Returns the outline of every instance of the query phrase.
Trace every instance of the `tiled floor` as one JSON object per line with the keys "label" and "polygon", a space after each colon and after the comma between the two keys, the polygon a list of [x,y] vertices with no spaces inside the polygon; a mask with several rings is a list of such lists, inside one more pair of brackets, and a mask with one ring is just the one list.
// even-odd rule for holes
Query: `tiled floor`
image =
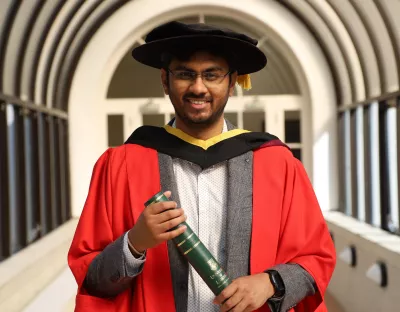
{"label": "tiled floor", "polygon": [[343,308],[338,302],[335,298],[334,298],[328,293],[326,293],[325,298],[327,306],[329,312],[346,312]]}
{"label": "tiled floor", "polygon": [[[333,297],[328,293],[327,293],[325,297],[325,298],[327,304],[328,312],[345,312],[345,311]],[[63,312],[73,312],[74,310],[74,298],[71,298],[71,299],[68,303]]]}

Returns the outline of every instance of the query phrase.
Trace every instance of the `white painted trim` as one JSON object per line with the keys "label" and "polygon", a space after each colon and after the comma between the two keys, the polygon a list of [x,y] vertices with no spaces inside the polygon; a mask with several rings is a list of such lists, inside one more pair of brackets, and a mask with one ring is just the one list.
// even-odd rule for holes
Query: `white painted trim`
{"label": "white painted trim", "polygon": [[336,110],[334,88],[329,68],[320,47],[304,25],[282,5],[273,1],[249,0],[245,2],[237,0],[226,1],[222,0],[170,0],[166,1],[150,0],[129,2],[103,23],[86,47],[77,66],[71,87],[69,107],[70,117],[70,143],[72,210],[74,216],[79,216],[86,197],[92,169],[95,162],[107,146],[106,119],[104,115],[106,92],[114,71],[120,60],[135,41],[152,28],[168,20],[201,13],[213,15],[227,16],[269,35],[294,68],[303,93],[311,107],[304,106],[302,119],[311,129],[305,133],[301,133],[306,145],[313,146],[312,154],[305,150],[305,159],[311,159],[305,165],[309,172],[323,211],[338,206],[337,186],[336,133]]}

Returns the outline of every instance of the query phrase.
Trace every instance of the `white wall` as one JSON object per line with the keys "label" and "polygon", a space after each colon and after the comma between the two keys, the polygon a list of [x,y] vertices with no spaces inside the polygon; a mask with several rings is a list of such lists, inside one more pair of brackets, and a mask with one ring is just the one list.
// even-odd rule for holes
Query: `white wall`
{"label": "white wall", "polygon": [[92,169],[95,162],[107,146],[106,111],[105,94],[113,73],[120,60],[135,40],[157,25],[166,21],[201,12],[212,15],[228,16],[268,34],[269,38],[282,47],[281,51],[288,58],[297,72],[302,94],[308,97],[311,103],[312,113],[304,116],[303,120],[311,125],[311,133],[307,133],[304,139],[309,139],[312,152],[309,158],[314,160],[311,166],[311,175],[322,209],[326,210],[338,207],[337,188],[336,151],[336,111],[333,85],[327,63],[317,43],[305,27],[293,15],[277,2],[272,1],[252,0],[243,1],[237,0],[170,0],[166,1],[150,0],[129,2],[109,18],[98,30],[84,51],[78,64],[71,87],[69,108],[70,116],[70,143],[72,210],[74,216],[79,216],[86,197]]}
{"label": "white wall", "polygon": [[[338,256],[337,263],[333,277],[329,286],[329,293],[340,301],[341,306],[348,312],[400,311],[399,295],[400,285],[400,237],[388,233],[382,230],[361,222],[337,212],[328,212],[325,215],[329,227],[333,235]],[[388,286],[383,288],[367,277],[366,273],[371,266],[378,261],[383,261],[386,263],[388,271]],[[357,259],[357,265],[353,268],[339,257],[343,250],[350,245],[354,245],[356,249]]]}

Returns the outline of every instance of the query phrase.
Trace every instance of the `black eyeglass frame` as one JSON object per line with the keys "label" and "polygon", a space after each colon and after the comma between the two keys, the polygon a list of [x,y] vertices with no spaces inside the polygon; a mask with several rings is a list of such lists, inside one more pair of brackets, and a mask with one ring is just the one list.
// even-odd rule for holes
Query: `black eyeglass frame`
{"label": "black eyeglass frame", "polygon": [[[174,73],[178,71],[181,72],[191,73],[191,78],[186,80],[182,79],[182,80],[186,81],[190,81],[192,82],[196,80],[197,79],[200,75],[203,81],[204,82],[215,82],[213,81],[207,81],[209,80],[205,79],[204,74],[211,73],[206,71],[207,72],[198,73],[193,71],[187,70],[178,70],[174,71],[168,68],[167,67],[167,72],[172,74],[171,75],[175,78],[177,78],[176,73]],[[230,70],[225,74],[223,75],[218,75],[214,74],[218,81],[218,78],[222,79],[217,83],[221,83],[227,75],[231,74],[234,71]]]}

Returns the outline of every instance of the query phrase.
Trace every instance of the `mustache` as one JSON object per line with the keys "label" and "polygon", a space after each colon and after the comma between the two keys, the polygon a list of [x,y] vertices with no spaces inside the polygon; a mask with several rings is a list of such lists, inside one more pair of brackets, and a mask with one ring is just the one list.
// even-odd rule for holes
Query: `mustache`
{"label": "mustache", "polygon": [[189,93],[183,96],[184,101],[185,100],[189,99],[196,100],[207,101],[211,102],[212,101],[212,97],[208,97],[203,94],[199,94]]}

